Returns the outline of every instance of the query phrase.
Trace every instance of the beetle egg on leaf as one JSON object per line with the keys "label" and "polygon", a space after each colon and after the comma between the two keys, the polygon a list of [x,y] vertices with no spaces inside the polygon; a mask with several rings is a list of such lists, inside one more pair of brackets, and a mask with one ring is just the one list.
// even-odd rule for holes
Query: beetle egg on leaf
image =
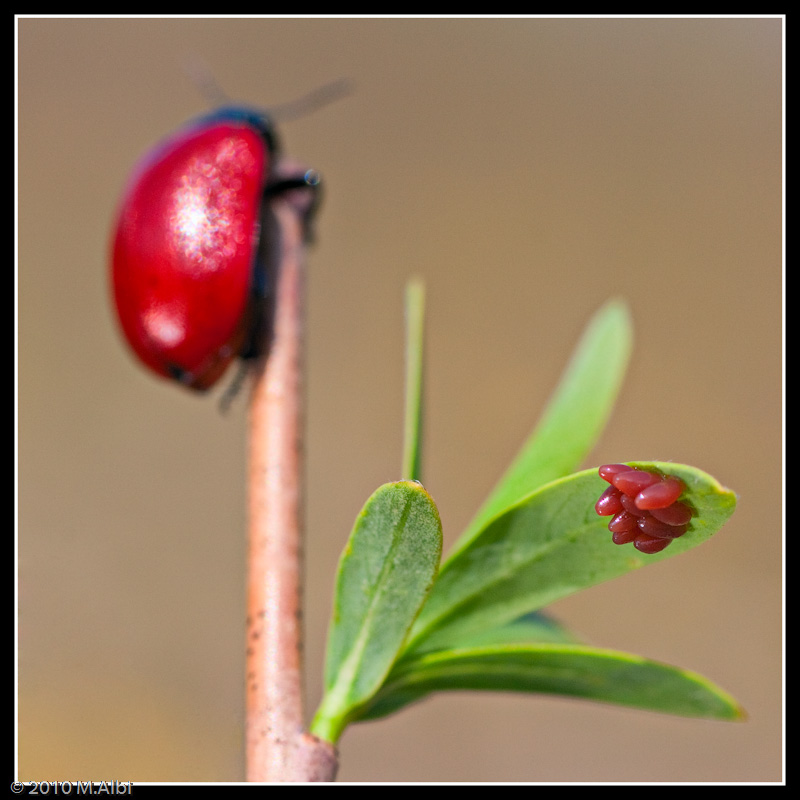
{"label": "beetle egg on leaf", "polygon": [[678,499],[686,488],[680,479],[617,463],[604,465],[599,468],[598,473],[610,486],[603,492],[595,505],[595,512],[601,516],[613,516],[608,525],[614,544],[620,545],[631,543],[642,553],[653,554],[661,551],[687,531],[693,514],[691,507]]}

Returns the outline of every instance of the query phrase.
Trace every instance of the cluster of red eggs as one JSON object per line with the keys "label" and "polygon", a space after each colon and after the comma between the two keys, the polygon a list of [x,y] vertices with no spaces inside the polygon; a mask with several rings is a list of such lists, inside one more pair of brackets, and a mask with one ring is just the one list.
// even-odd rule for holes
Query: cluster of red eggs
{"label": "cluster of red eggs", "polygon": [[677,478],[634,468],[624,464],[610,464],[599,467],[599,476],[610,484],[595,504],[596,513],[601,516],[613,516],[608,526],[615,544],[633,543],[635,548],[644,553],[651,554],[659,552],[668,546],[672,540],[683,535],[688,528],[693,512],[691,508],[678,500],[685,488],[684,484]]}

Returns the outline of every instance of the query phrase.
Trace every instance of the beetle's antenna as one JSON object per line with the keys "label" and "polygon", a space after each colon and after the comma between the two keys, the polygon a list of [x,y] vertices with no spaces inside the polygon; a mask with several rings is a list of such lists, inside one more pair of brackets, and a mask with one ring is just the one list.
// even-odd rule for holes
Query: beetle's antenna
{"label": "beetle's antenna", "polygon": [[206,62],[198,57],[187,57],[183,63],[183,69],[205,99],[209,106],[214,107],[232,105],[232,99],[222,88],[217,81],[213,73]]}
{"label": "beetle's antenna", "polygon": [[[348,78],[339,78],[315,89],[303,96],[284,103],[271,106],[266,109],[270,117],[276,121],[286,121],[310,114],[318,109],[352,93],[354,89],[354,82]],[[210,106],[215,107],[233,105],[233,100],[220,85],[206,62],[198,57],[190,56],[183,60],[183,69]]]}
{"label": "beetle's antenna", "polygon": [[348,78],[339,78],[313,90],[300,98],[281,104],[269,107],[270,116],[277,121],[284,121],[297,118],[311,113],[322,107],[350,94],[354,91],[354,82]]}

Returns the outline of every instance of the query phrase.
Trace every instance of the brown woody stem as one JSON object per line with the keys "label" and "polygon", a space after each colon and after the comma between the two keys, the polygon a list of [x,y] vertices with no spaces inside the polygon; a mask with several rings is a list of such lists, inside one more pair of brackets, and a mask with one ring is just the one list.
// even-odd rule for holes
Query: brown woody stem
{"label": "brown woody stem", "polygon": [[276,225],[273,261],[273,316],[267,355],[256,363],[250,410],[249,492],[249,544],[246,697],[246,778],[253,782],[294,782],[333,781],[338,763],[333,746],[305,732],[303,708],[301,588],[302,568],[302,477],[304,272],[306,256],[305,225],[311,191],[300,189],[278,195],[271,202]]}

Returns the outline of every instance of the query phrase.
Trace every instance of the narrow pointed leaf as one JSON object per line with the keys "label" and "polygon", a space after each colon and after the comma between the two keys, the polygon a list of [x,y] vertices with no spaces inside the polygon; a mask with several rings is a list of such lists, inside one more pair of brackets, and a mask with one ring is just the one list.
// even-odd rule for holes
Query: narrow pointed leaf
{"label": "narrow pointed leaf", "polygon": [[676,476],[688,487],[681,499],[696,511],[688,531],[659,554],[645,556],[630,545],[615,546],[607,529],[608,518],[596,515],[593,504],[607,485],[594,469],[580,472],[544,486],[493,520],[468,546],[443,564],[435,585],[410,635],[407,651],[423,652],[460,647],[468,638],[507,623],[567,595],[638,568],[678,554],[701,543],[719,530],[735,509],[736,496],[709,475],[693,467],[673,463],[635,462],[636,466]]}
{"label": "narrow pointed leaf", "polygon": [[626,653],[567,643],[536,643],[487,646],[429,653],[398,665],[370,706],[361,715],[361,719],[372,719],[386,715],[435,691],[470,690],[490,690],[563,695],[685,716],[729,720],[743,719],[745,713],[731,696],[699,674]]}
{"label": "narrow pointed leaf", "polygon": [[556,620],[542,612],[537,611],[529,613],[502,626],[482,631],[462,642],[462,647],[472,648],[499,645],[542,643],[579,644],[580,640],[578,636]]}
{"label": "narrow pointed leaf", "polygon": [[466,547],[491,519],[541,486],[573,472],[584,460],[602,432],[613,407],[627,367],[632,344],[632,325],[629,312],[624,303],[615,300],[607,303],[596,313],[585,330],[562,377],[537,426],[464,533],[456,543],[448,558],[452,557]]}
{"label": "narrow pointed leaf", "polygon": [[[557,621],[540,612],[534,612],[499,628],[485,631],[464,642],[462,649],[470,649],[516,645],[524,645],[548,643],[579,644],[578,638]],[[424,696],[431,690],[424,688],[424,676],[418,685],[414,676],[415,664],[424,663],[426,656],[417,659],[412,656],[395,664],[380,691],[370,703],[358,713],[358,719],[370,719],[387,715]]]}
{"label": "narrow pointed leaf", "polygon": [[310,732],[334,743],[357,708],[367,702],[379,688],[393,664],[434,580],[440,559],[442,542],[441,522],[433,500],[419,483],[400,482],[383,485],[370,498],[360,513],[340,562],[326,656],[325,693]]}
{"label": "narrow pointed leaf", "polygon": [[421,480],[421,462],[423,407],[424,330],[424,315],[425,299],[424,286],[420,280],[413,280],[406,286],[406,356],[404,434],[402,476],[406,480]]}

